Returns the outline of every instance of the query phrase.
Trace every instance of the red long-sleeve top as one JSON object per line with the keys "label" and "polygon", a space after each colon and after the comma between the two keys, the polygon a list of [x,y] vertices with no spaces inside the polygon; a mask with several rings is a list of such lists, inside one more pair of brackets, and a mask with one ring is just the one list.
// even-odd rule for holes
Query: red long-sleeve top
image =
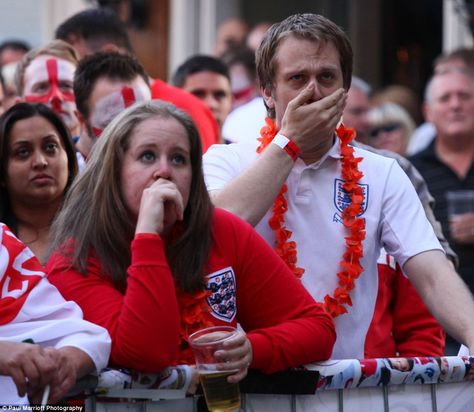
{"label": "red long-sleeve top", "polygon": [[379,285],[377,299],[373,318],[368,331],[364,348],[365,358],[431,356],[443,356],[445,348],[445,333],[427,308],[411,283],[403,274],[399,266],[393,267],[388,264],[378,264]]}
{"label": "red long-sleeve top", "polygon": [[[211,293],[207,300],[209,312],[206,316],[211,323],[236,325],[240,323],[252,344],[253,360],[251,367],[270,373],[330,357],[336,336],[333,321],[315,301],[270,247],[249,225],[233,215],[220,209],[215,209],[212,224],[213,243],[207,265],[207,284]],[[57,253],[53,254],[47,265],[49,279],[60,291],[66,299],[76,301],[83,310],[85,319],[105,327],[112,337],[111,363],[141,371],[156,371],[177,362],[178,354],[180,315],[173,278],[164,253],[164,243],[159,235],[138,235],[131,243],[132,260],[128,272],[128,285],[125,295],[117,290],[111,282],[101,276],[101,266],[99,260],[91,254],[88,265],[87,275],[83,275],[70,266],[70,261]]]}

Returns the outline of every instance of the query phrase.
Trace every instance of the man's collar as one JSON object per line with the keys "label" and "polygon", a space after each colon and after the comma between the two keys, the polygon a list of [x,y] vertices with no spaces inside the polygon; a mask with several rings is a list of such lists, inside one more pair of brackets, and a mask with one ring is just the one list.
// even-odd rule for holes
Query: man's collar
{"label": "man's collar", "polygon": [[340,148],[340,141],[338,137],[334,134],[334,140],[333,144],[329,150],[317,161],[308,165],[301,159],[297,159],[296,165],[298,165],[300,169],[311,168],[315,169],[319,168],[322,163],[326,161],[326,159],[331,158],[338,160],[341,159]]}

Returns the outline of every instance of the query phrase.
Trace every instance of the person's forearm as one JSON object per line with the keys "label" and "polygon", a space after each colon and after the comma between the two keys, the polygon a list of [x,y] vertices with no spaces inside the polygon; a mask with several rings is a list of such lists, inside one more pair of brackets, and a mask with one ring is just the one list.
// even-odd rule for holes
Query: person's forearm
{"label": "person's forearm", "polygon": [[403,268],[409,276],[415,287],[429,309],[447,333],[468,346],[472,353],[474,349],[474,325],[471,320],[474,315],[474,299],[467,287],[445,257],[440,251],[429,251],[420,254],[408,260]]}
{"label": "person's forearm", "polygon": [[238,176],[222,189],[211,193],[211,198],[215,206],[225,209],[243,219],[254,226],[262,219],[265,214],[271,207],[276,197],[287,178],[294,164],[292,158],[284,151],[274,144],[270,144],[252,166]]}

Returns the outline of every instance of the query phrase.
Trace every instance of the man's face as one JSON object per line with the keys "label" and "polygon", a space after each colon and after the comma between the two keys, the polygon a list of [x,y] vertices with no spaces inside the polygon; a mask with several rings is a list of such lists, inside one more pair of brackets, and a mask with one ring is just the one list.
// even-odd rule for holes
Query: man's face
{"label": "man's face", "polygon": [[244,44],[246,36],[248,32],[248,28],[244,22],[237,18],[232,18],[222,22],[217,31],[216,37],[216,41],[214,53],[216,56],[220,56],[227,50],[232,47]]}
{"label": "man's face", "polygon": [[232,95],[230,83],[226,76],[210,71],[204,71],[202,72],[195,73],[186,77],[183,89],[193,94],[205,103],[210,109],[217,121],[220,127],[230,112],[232,107]]}
{"label": "man's face", "polygon": [[121,112],[126,108],[137,102],[139,102],[151,100],[151,95],[150,88],[142,77],[138,76],[132,81],[128,82],[114,80],[104,77],[97,80],[93,87],[92,92],[87,102],[89,113],[86,123],[94,132],[95,136],[98,137],[103,129]]}
{"label": "man's face", "polygon": [[355,129],[357,133],[357,140],[363,143],[368,143],[368,136],[370,125],[367,115],[370,108],[370,102],[368,97],[364,92],[357,88],[351,87],[348,92],[347,97],[346,106],[343,113],[343,119],[344,125]]}
{"label": "man's face", "polygon": [[474,84],[472,79],[466,74],[457,72],[450,72],[438,76],[434,78],[431,89],[431,96],[425,106],[426,119],[435,125],[437,131],[437,135],[440,139],[460,136],[471,136],[474,140]]}
{"label": "man's face", "polygon": [[277,126],[281,125],[281,120],[288,104],[294,98],[310,83],[315,83],[315,91],[313,96],[309,99],[308,103],[319,100],[324,97],[343,87],[343,78],[338,51],[332,43],[322,43],[311,40],[297,38],[293,36],[289,36],[281,41],[276,53],[276,59],[275,76],[272,89],[267,87],[263,91],[263,96],[268,107],[275,109]]}
{"label": "man's face", "polygon": [[76,107],[73,89],[73,79],[76,66],[67,60],[47,55],[41,55],[34,59],[26,69],[24,75],[24,84],[23,97],[26,102],[44,103],[59,115],[73,134],[77,133],[79,124],[76,114]]}
{"label": "man's face", "polygon": [[0,66],[3,66],[7,64],[21,60],[26,53],[26,51],[12,48],[7,48],[3,50],[3,51],[0,55]]}

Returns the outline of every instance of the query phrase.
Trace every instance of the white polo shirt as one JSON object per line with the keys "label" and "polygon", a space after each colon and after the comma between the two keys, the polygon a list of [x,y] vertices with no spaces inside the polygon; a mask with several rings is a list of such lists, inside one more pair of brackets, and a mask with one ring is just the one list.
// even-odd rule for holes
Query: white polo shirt
{"label": "white polo shirt", "polygon": [[[361,261],[364,271],[356,282],[355,290],[350,293],[354,305],[348,308],[348,313],[335,318],[337,339],[332,356],[333,359],[363,358],[365,338],[372,318],[378,289],[377,260],[382,247],[397,260],[401,266],[411,257],[428,250],[442,249],[429,223],[413,186],[396,161],[355,147],[355,157],[364,157],[358,166],[364,175],[359,184],[363,187],[365,194],[362,217],[366,222],[366,238],[363,243],[364,255]],[[297,160],[287,180],[288,190],[286,197],[288,201],[288,210],[285,216],[286,227],[293,232],[292,239],[297,242],[298,266],[306,269],[302,279],[303,284],[316,300],[322,302],[326,294],[333,295],[338,279],[336,275],[341,269],[339,263],[345,250],[344,237],[347,233],[342,223],[341,212],[350,199],[342,188],[339,138],[322,160],[307,166],[301,159]],[[256,147],[259,143],[255,141],[246,143],[212,146],[204,156],[204,172],[208,191],[220,190],[257,159]],[[271,245],[275,245],[275,237],[267,222],[271,215],[267,213],[255,228]]]}

